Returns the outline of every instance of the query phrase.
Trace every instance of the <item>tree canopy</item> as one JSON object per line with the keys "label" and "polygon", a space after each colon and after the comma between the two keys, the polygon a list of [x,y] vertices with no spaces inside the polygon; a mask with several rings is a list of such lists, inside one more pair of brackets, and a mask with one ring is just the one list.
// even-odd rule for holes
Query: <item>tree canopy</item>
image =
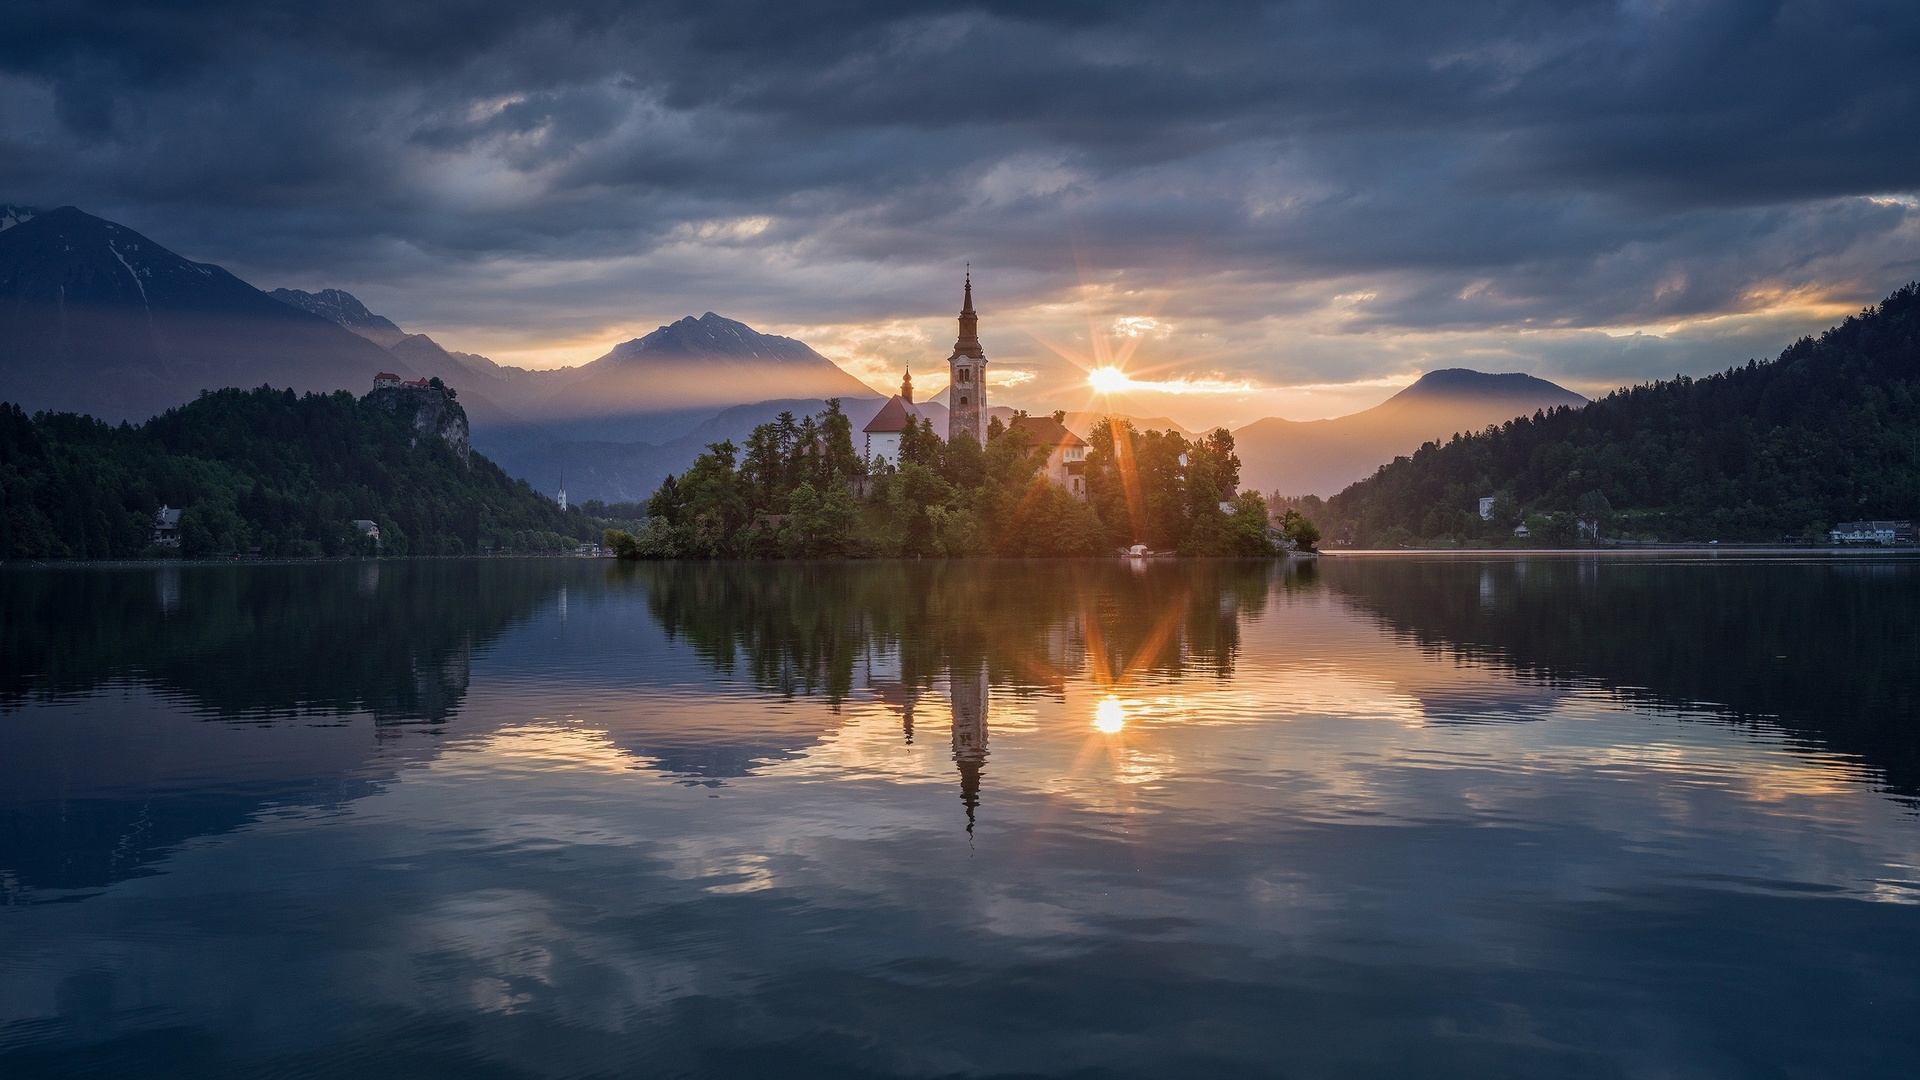
{"label": "tree canopy", "polygon": [[688,470],[664,480],[647,504],[649,525],[637,535],[609,531],[608,540],[625,556],[640,558],[775,558],[965,556],[1035,557],[1103,554],[1132,543],[1197,555],[1270,555],[1265,501],[1256,493],[1235,494],[1239,467],[1230,433],[1223,428],[1194,443],[1175,432],[1137,432],[1128,421],[1100,422],[1085,463],[1088,497],[1084,501],[1043,475],[1050,448],[1035,446],[1027,432],[992,421],[984,448],[968,434],[944,443],[924,418],[903,430],[897,464],[863,461],[837,400],[818,416],[797,420],[789,413],[753,430],[743,450],[729,442],[711,444]]}
{"label": "tree canopy", "polygon": [[[266,387],[250,391],[219,389],[137,426],[112,426],[83,415],[43,413],[30,417],[14,404],[0,404],[0,558],[99,559],[174,554],[192,557],[257,552],[264,557],[468,554],[489,547],[554,551],[598,538],[600,524],[584,512],[566,512],[477,453],[464,458],[440,438],[420,433],[406,407],[393,412],[347,393],[297,395]],[[181,510],[179,551],[153,547],[154,514],[164,504]],[[450,397],[440,407],[464,429],[465,413]],[[353,525],[356,519],[377,522],[380,545]]]}

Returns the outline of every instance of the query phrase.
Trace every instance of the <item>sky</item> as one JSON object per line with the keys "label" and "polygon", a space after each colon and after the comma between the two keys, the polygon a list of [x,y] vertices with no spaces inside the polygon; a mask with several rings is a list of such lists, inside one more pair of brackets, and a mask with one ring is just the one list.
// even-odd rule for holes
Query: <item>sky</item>
{"label": "sky", "polygon": [[11,5],[0,44],[0,202],[79,206],[264,287],[345,288],[407,329],[500,362],[542,367],[581,363],[659,325],[708,310],[808,342],[874,386],[891,386],[909,361],[923,396],[942,387],[963,271],[971,264],[997,401],[1025,407],[1089,408],[1088,369],[1119,364],[1130,380],[1102,403],[1191,425],[1336,415],[1378,402],[1429,369],[1526,370],[1584,393],[1766,358],[1920,275],[1920,6],[1907,1],[1638,0],[1558,3],[1331,0],[1321,3],[705,0],[661,3],[344,0],[155,3],[24,0]]}

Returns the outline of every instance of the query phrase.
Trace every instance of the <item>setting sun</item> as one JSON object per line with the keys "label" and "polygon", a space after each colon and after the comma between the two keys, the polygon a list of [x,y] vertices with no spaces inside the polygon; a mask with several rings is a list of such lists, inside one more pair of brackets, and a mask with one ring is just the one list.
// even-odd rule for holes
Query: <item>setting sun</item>
{"label": "setting sun", "polygon": [[1094,369],[1088,372],[1087,381],[1098,393],[1109,394],[1120,392],[1127,388],[1131,381],[1124,372],[1116,368],[1108,366]]}
{"label": "setting sun", "polygon": [[1117,698],[1109,697],[1101,701],[1096,708],[1093,726],[1102,733],[1111,734],[1119,732],[1125,725],[1125,716],[1123,704]]}

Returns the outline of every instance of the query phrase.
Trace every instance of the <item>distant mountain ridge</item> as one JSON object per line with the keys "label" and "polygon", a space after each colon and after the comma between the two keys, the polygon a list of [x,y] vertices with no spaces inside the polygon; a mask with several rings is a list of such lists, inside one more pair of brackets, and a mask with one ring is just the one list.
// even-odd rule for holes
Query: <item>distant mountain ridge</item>
{"label": "distant mountain ridge", "polygon": [[513,475],[528,479],[539,490],[554,491],[565,476],[572,498],[623,501],[644,498],[666,475],[686,469],[709,442],[743,438],[752,428],[784,411],[810,415],[824,408],[827,397],[839,397],[858,428],[880,406],[882,398],[828,359],[797,339],[767,334],[712,312],[685,318],[618,345],[591,363],[575,368],[535,370],[499,365],[485,357],[446,350],[426,335],[411,334],[343,290],[305,291],[279,288],[273,297],[328,319],[382,346],[415,369],[484,395],[474,414],[474,443]]}
{"label": "distant mountain ridge", "polygon": [[217,266],[190,261],[133,230],[66,206],[50,210],[0,203],[0,398],[33,410],[69,411],[136,423],[195,399],[203,390],[269,385],[305,391],[366,390],[381,369],[411,378],[438,377],[457,389],[472,422],[475,445],[550,491],[561,473],[584,477],[611,461],[656,461],[608,490],[641,490],[690,461],[695,452],[657,452],[734,408],[766,402],[764,421],[786,403],[841,397],[854,415],[881,397],[801,341],[759,332],[712,312],[665,325],[577,368],[542,371],[499,365],[485,357],[447,350],[425,334],[412,334],[341,289],[261,291]]}
{"label": "distant mountain ridge", "polygon": [[338,289],[325,289],[317,294],[279,287],[267,294],[278,300],[329,320],[388,349],[409,336],[389,319],[372,313],[354,295]]}
{"label": "distant mountain ridge", "polygon": [[1492,374],[1451,367],[1430,372],[1378,406],[1339,418],[1302,422],[1269,417],[1235,430],[1236,451],[1242,462],[1241,486],[1245,489],[1289,495],[1332,495],[1398,457],[1411,454],[1425,442],[1446,439],[1459,432],[1474,432],[1538,410],[1585,406],[1586,398],[1548,381],[1521,373]]}
{"label": "distant mountain ridge", "polygon": [[84,412],[112,421],[140,421],[193,398],[203,389],[269,384],[309,391],[365,387],[392,355],[330,321],[283,304],[217,266],[189,261],[134,231],[66,206],[40,213],[11,205],[3,216],[14,223],[0,231],[0,397],[38,409]]}

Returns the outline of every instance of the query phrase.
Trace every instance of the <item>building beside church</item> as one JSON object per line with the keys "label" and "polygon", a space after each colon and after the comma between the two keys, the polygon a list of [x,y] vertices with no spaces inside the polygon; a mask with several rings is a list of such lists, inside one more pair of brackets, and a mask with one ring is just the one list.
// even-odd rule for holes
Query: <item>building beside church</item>
{"label": "building beside church", "polygon": [[1036,448],[1045,448],[1049,453],[1041,474],[1049,481],[1065,488],[1075,497],[1083,500],[1087,498],[1085,479],[1085,456],[1089,444],[1052,417],[1018,416],[1008,425],[1007,432],[1022,431],[1029,437]]}
{"label": "building beside church", "polygon": [[963,432],[970,434],[982,447],[986,441],[986,360],[978,335],[978,317],[972,305],[970,270],[965,279],[963,305],[959,317],[959,334],[949,361],[950,368],[948,442]]}

